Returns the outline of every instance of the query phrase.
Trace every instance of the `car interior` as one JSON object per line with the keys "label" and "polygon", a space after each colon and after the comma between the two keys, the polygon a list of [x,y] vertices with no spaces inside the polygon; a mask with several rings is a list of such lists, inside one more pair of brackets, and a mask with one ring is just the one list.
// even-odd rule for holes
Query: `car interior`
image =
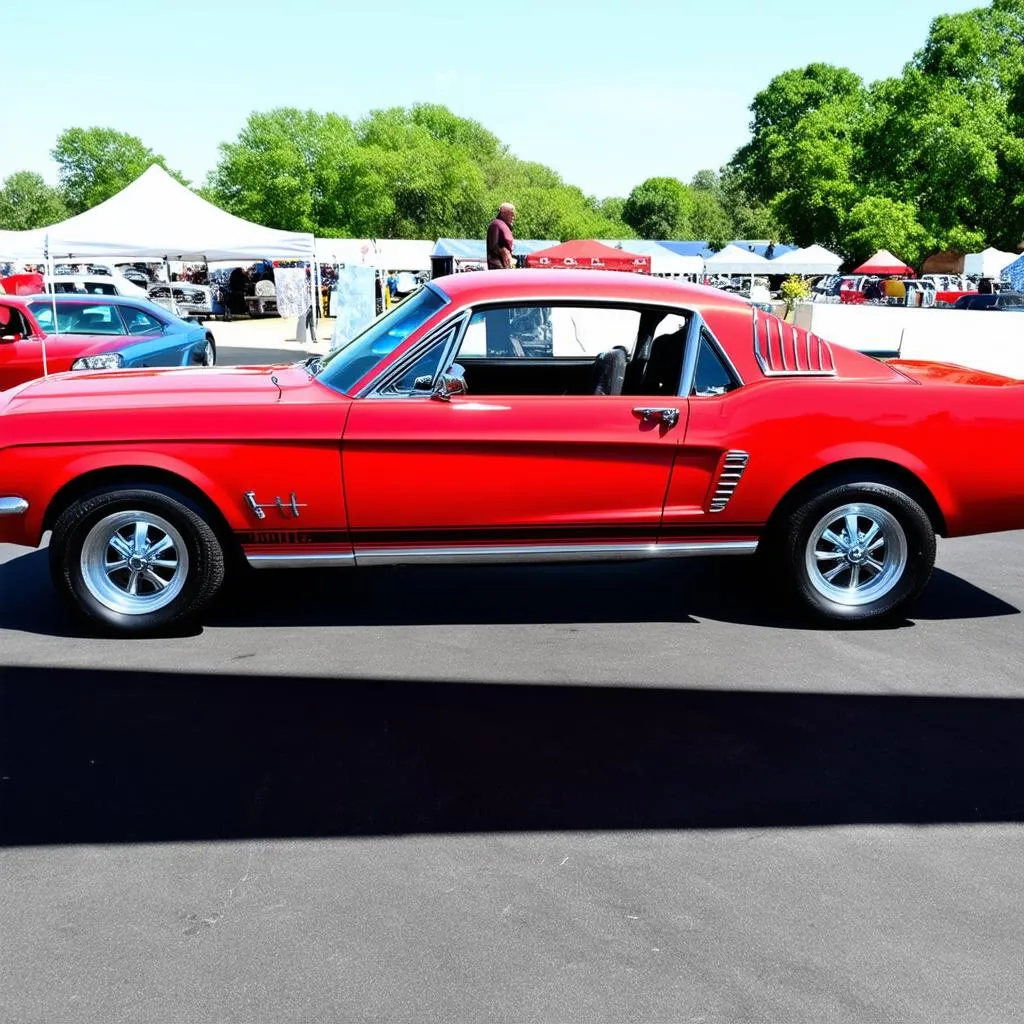
{"label": "car interior", "polygon": [[28,326],[21,312],[11,307],[0,306],[0,341],[16,341],[29,336]]}

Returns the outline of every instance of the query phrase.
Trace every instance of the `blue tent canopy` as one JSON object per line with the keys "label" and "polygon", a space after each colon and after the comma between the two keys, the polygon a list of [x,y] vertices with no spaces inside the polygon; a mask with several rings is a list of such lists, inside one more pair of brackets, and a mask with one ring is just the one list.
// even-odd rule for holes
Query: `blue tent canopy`
{"label": "blue tent canopy", "polygon": [[[431,257],[450,257],[461,260],[469,260],[486,261],[486,243],[484,239],[460,239],[442,238],[437,240],[431,253]],[[559,241],[522,239],[516,238],[514,248],[515,255],[527,255],[535,251],[557,245]]]}
{"label": "blue tent canopy", "polygon": [[[710,258],[714,253],[707,241],[662,241],[658,243],[678,255],[691,256],[698,256],[705,259]],[[769,244],[768,240],[734,240],[730,244],[755,253],[764,257]],[[793,251],[798,247],[776,243],[773,258],[780,256],[788,252]]]}

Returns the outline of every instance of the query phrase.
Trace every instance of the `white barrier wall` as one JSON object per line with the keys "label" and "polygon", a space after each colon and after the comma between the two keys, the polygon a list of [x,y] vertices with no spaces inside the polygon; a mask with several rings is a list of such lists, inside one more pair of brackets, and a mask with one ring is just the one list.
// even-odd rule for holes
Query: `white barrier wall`
{"label": "white barrier wall", "polygon": [[801,303],[795,309],[795,323],[829,341],[864,352],[881,356],[898,354],[900,358],[948,362],[1024,380],[1024,312],[954,310],[822,303]]}

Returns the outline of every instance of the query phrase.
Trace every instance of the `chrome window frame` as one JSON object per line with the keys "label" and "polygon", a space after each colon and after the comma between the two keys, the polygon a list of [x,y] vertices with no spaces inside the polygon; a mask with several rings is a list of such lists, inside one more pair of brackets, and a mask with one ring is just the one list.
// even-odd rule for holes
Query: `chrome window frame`
{"label": "chrome window frame", "polygon": [[432,382],[436,383],[438,376],[450,367],[467,328],[470,318],[469,309],[461,309],[429,331],[393,364],[381,373],[355,397],[377,399],[430,399],[432,391],[400,390],[385,392],[389,386],[440,341],[443,336],[454,327],[456,328],[451,340],[446,344]]}
{"label": "chrome window frame", "polygon": [[[573,295],[549,294],[517,296],[513,299],[494,299],[463,307],[431,330],[393,365],[375,377],[352,397],[380,399],[430,398],[430,392],[397,392],[385,395],[381,392],[448,329],[461,318],[465,320],[442,358],[438,372],[444,372],[440,367],[450,367],[472,316],[480,311],[517,305],[574,305],[580,307],[604,307],[643,310],[661,310],[666,314],[685,315],[689,320],[683,358],[683,364],[677,398],[708,397],[692,395],[701,330],[705,331],[741,389],[746,383],[699,310],[693,306],[676,305],[662,301],[619,299],[596,299]],[[574,397],[608,397],[583,395]]]}

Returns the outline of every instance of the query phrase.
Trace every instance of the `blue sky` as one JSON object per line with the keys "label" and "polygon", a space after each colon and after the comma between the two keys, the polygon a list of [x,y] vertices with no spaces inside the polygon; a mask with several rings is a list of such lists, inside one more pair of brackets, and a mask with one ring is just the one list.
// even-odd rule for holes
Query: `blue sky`
{"label": "blue sky", "polygon": [[847,4],[809,0],[520,0],[509,3],[474,0],[444,5],[429,0],[358,3],[353,0],[169,0],[50,0],[46,3],[7,0],[0,24],[4,36],[30,57],[8,80],[0,117],[5,143],[0,149],[0,178],[25,168],[57,180],[49,152],[58,134],[67,127],[101,125],[136,134],[196,183],[217,163],[217,143],[235,138],[250,111],[283,106],[331,110],[356,118],[375,108],[433,100],[484,123],[520,156],[550,164],[568,180],[599,196],[623,195],[648,175],[672,175],[687,179],[699,168],[720,166],[747,137],[750,100],[775,74],[816,60],[849,66],[868,81],[899,73],[938,14],[977,8],[979,0],[860,0]]}

